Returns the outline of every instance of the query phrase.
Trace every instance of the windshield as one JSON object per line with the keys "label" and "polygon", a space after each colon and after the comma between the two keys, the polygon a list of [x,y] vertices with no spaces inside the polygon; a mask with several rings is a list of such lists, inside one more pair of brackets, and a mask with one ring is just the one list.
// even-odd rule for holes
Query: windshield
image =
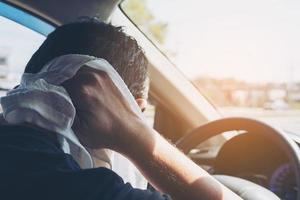
{"label": "windshield", "polygon": [[210,100],[224,116],[241,116],[258,118],[280,126],[286,130],[300,134],[300,95],[300,59],[299,55],[300,49],[300,2],[292,0],[255,0],[251,1],[229,0],[225,1],[221,0],[206,1],[196,0],[163,0],[125,0],[121,7],[128,16],[184,74],[199,90],[202,94]]}

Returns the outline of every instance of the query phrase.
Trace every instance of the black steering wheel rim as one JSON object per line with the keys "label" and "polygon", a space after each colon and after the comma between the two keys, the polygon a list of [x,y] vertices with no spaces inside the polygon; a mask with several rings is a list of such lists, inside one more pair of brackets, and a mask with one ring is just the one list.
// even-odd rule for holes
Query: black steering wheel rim
{"label": "black steering wheel rim", "polygon": [[235,131],[244,130],[250,132],[263,134],[263,136],[269,139],[286,153],[292,166],[293,166],[295,173],[298,192],[297,197],[300,200],[300,150],[296,143],[289,137],[279,129],[278,129],[260,121],[254,119],[239,117],[231,117],[229,118],[224,118],[210,122],[199,127],[193,130],[177,141],[176,146],[180,149],[187,154],[190,150],[203,142],[208,139],[219,134],[230,131]]}

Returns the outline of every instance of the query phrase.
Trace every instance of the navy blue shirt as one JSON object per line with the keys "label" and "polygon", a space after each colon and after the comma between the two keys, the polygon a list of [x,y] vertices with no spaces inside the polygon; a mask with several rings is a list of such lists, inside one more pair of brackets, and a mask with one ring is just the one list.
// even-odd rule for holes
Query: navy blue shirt
{"label": "navy blue shirt", "polygon": [[154,191],[135,189],[129,184],[124,182],[117,174],[110,170],[105,168],[85,169],[80,169],[79,166],[69,154],[65,154],[61,149],[55,137],[48,133],[47,134],[42,131],[26,127],[16,126],[0,126],[0,199],[11,200],[18,200],[22,199],[35,200],[130,200],[167,200],[171,198]]}

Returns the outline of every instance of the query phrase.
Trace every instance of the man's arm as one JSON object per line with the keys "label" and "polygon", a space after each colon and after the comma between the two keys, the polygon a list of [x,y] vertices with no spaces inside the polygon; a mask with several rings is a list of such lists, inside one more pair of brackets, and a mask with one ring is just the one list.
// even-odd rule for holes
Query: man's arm
{"label": "man's arm", "polygon": [[131,124],[132,127],[128,128],[133,133],[126,133],[120,140],[121,143],[117,145],[115,149],[126,156],[133,161],[152,185],[162,192],[169,194],[176,200],[189,199],[217,200],[226,199],[234,200],[240,198],[217,181],[205,171],[193,162],[163,138],[154,130],[143,124],[143,122],[136,122]]}
{"label": "man's arm", "polygon": [[164,139],[154,130],[146,125],[130,108],[127,102],[106,74],[89,68],[82,68],[73,78],[63,84],[69,93],[76,108],[77,113],[73,128],[75,132],[83,144],[92,148],[108,148],[120,152],[131,160],[141,171],[148,180],[153,185],[160,191],[168,194],[176,200],[191,200],[195,199],[216,200],[229,200],[240,199],[238,196],[218,182],[204,170],[198,166]]}

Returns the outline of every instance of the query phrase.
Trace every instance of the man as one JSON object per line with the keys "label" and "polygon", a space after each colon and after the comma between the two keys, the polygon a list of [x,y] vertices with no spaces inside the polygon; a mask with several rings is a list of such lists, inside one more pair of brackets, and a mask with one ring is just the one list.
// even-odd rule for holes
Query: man
{"label": "man", "polygon": [[[228,199],[239,199],[238,197],[214,179],[170,144],[133,112],[128,102],[105,73],[89,67],[79,69],[75,76],[62,84],[69,94],[76,109],[76,116],[72,128],[84,146],[94,149],[108,148],[124,155],[134,163],[148,180],[158,191],[168,194],[175,200],[202,199],[211,199],[215,200]],[[0,128],[0,152],[3,162],[0,167],[0,194],[7,199],[74,199],[131,200],[144,199],[155,200],[168,199],[170,198],[157,192],[132,188],[129,184],[125,184],[119,176],[107,168],[81,169],[72,156],[63,152],[54,131],[47,131],[30,123],[11,126],[6,124],[2,119],[3,124]],[[94,20],[86,20],[76,23],[69,24],[58,28],[52,33],[48,37],[31,59],[25,69],[25,73],[38,73],[42,67],[55,58],[66,54],[80,54],[93,56],[106,59],[118,72],[126,84],[142,110],[146,107],[146,82],[147,61],[141,49],[134,39],[124,34],[121,28],[117,28]]]}

